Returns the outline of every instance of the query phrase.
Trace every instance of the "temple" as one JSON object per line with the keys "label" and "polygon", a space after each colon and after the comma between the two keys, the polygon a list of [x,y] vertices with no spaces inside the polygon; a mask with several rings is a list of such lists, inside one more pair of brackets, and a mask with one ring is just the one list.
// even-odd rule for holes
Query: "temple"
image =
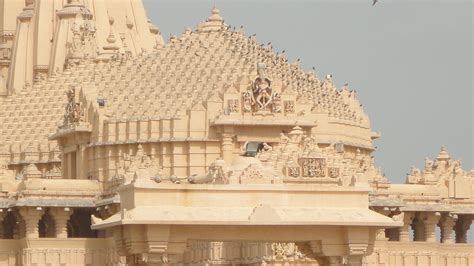
{"label": "temple", "polygon": [[314,71],[306,71],[297,63],[289,63],[284,53],[277,53],[240,29],[235,30],[225,24],[219,10],[214,6],[209,17],[194,29],[186,28],[180,37],[173,36],[165,43],[158,29],[148,20],[141,0],[0,0],[0,265],[319,265],[324,266],[361,265],[474,265],[474,244],[467,243],[468,231],[474,218],[474,171],[463,170],[460,160],[452,159],[443,145],[434,159],[425,159],[423,170],[412,166],[404,184],[392,184],[373,162],[374,140],[382,136],[373,130],[355,92],[347,87],[336,88],[330,74],[320,79]]}

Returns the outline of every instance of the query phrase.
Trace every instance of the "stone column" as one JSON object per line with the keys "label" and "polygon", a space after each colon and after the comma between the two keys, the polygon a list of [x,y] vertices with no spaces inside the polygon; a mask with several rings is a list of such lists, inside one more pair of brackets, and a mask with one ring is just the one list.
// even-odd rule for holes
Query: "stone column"
{"label": "stone column", "polygon": [[66,238],[68,237],[67,232],[67,223],[72,213],[69,208],[53,208],[55,209],[51,209],[51,216],[53,217],[55,224],[55,237],[58,238]]}
{"label": "stone column", "polygon": [[468,216],[464,215],[461,215],[455,225],[456,239],[456,243],[467,243],[467,233],[470,227],[472,222],[472,218]]}
{"label": "stone column", "polygon": [[232,162],[233,154],[233,136],[234,138],[233,129],[231,128],[224,128],[224,132],[222,134],[222,156],[224,161],[228,164]]}
{"label": "stone column", "polygon": [[410,241],[409,237],[409,233],[410,225],[412,224],[413,218],[414,217],[413,213],[408,212],[404,212],[403,215],[403,226],[399,228],[398,227],[399,232],[398,239],[399,241],[406,242]]}
{"label": "stone column", "polygon": [[426,214],[423,220],[424,228],[425,241],[428,242],[436,242],[436,225],[437,225],[441,215],[440,215],[439,211],[434,213],[426,213]]}
{"label": "stone column", "polygon": [[417,213],[416,216],[413,221],[412,225],[414,236],[414,241],[424,241],[425,239],[425,231],[424,227],[423,216],[421,213]]}
{"label": "stone column", "polygon": [[21,216],[24,221],[25,229],[25,237],[28,238],[39,238],[38,225],[38,223],[43,213],[43,209],[40,207],[35,208],[33,207],[24,207],[19,210]]}
{"label": "stone column", "polygon": [[440,219],[441,239],[441,243],[451,244],[455,242],[452,236],[453,234],[453,228],[455,224],[457,219],[457,215],[448,214],[444,214],[442,218]]}
{"label": "stone column", "polygon": [[20,214],[19,212],[14,212],[13,214],[15,218],[16,222],[17,223],[13,225],[13,239],[19,239],[24,237],[25,235],[25,222],[23,218]]}

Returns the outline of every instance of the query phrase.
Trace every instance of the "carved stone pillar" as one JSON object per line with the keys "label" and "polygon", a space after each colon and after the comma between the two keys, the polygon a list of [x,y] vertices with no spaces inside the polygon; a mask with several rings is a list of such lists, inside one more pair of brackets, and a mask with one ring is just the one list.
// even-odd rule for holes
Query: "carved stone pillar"
{"label": "carved stone pillar", "polygon": [[51,214],[54,219],[55,227],[55,237],[58,238],[66,238],[68,237],[67,232],[67,223],[72,213],[69,209],[70,208],[53,208],[55,209],[51,209]]}
{"label": "carved stone pillar", "polygon": [[426,214],[423,220],[425,236],[425,241],[428,242],[436,242],[436,225],[437,225],[441,215],[440,215],[439,211],[434,213],[426,213]]}
{"label": "carved stone pillar", "polygon": [[409,236],[409,232],[410,226],[413,220],[414,214],[409,212],[405,212],[403,218],[403,226],[399,228],[398,227],[399,233],[398,240],[403,242],[407,242],[410,241]]}
{"label": "carved stone pillar", "polygon": [[39,238],[38,225],[38,223],[43,213],[43,212],[42,208],[38,207],[39,208],[29,207],[24,207],[19,210],[19,211],[24,221],[25,229],[25,237],[28,238]]}
{"label": "carved stone pillar", "polygon": [[456,238],[456,243],[467,243],[467,233],[470,227],[472,222],[472,218],[468,216],[462,215],[464,216],[460,216],[455,226]]}
{"label": "carved stone pillar", "polygon": [[24,219],[20,214],[19,212],[15,211],[14,214],[16,222],[13,227],[13,238],[15,239],[19,239],[24,237],[25,235],[25,223]]}
{"label": "carved stone pillar", "polygon": [[225,162],[228,163],[232,162],[233,154],[233,139],[234,135],[233,130],[232,128],[225,128],[223,133],[222,134],[222,156]]}
{"label": "carved stone pillar", "polygon": [[439,225],[440,223],[441,235],[441,243],[445,243],[450,244],[454,243],[453,234],[453,228],[455,224],[457,219],[457,215],[445,214],[444,214],[440,220]]}
{"label": "carved stone pillar", "polygon": [[414,241],[424,241],[425,239],[425,233],[423,219],[422,214],[418,213],[417,213],[412,223],[412,225],[414,236]]}

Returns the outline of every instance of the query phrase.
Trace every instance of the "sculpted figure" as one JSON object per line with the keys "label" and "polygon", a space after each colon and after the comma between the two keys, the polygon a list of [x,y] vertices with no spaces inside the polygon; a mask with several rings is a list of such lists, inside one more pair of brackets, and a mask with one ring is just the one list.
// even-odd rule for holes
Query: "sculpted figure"
{"label": "sculpted figure", "polygon": [[66,93],[68,99],[68,103],[66,107],[64,118],[64,124],[66,125],[83,121],[84,117],[84,113],[83,111],[82,104],[75,101],[75,89],[72,85]]}
{"label": "sculpted figure", "polygon": [[273,91],[271,87],[270,88],[271,83],[269,79],[265,78],[258,77],[255,82],[253,92],[254,90],[254,95],[256,95],[255,101],[257,102],[258,106],[259,109],[262,110],[266,109],[268,105],[272,102],[272,97]]}
{"label": "sculpted figure", "polygon": [[246,112],[251,112],[252,110],[252,100],[253,98],[252,93],[251,91],[247,91],[243,93],[243,110]]}

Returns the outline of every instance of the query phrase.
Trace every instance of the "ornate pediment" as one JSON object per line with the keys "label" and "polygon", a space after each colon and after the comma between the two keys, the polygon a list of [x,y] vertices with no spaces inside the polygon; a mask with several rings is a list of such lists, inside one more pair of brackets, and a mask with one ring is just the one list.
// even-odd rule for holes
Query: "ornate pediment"
{"label": "ornate pediment", "polygon": [[[234,121],[238,118],[242,123],[237,122],[233,124],[248,124],[260,120],[264,120],[269,116],[273,118],[272,124],[295,124],[294,116],[298,116],[297,94],[294,90],[283,85],[279,79],[273,79],[267,72],[267,66],[263,63],[257,63],[257,75],[243,78],[238,83],[230,84],[223,94],[223,103],[224,115],[219,116],[216,120],[214,124],[225,124],[227,119]],[[305,121],[298,124],[314,124],[314,121]],[[301,115],[297,120],[304,119]]]}

